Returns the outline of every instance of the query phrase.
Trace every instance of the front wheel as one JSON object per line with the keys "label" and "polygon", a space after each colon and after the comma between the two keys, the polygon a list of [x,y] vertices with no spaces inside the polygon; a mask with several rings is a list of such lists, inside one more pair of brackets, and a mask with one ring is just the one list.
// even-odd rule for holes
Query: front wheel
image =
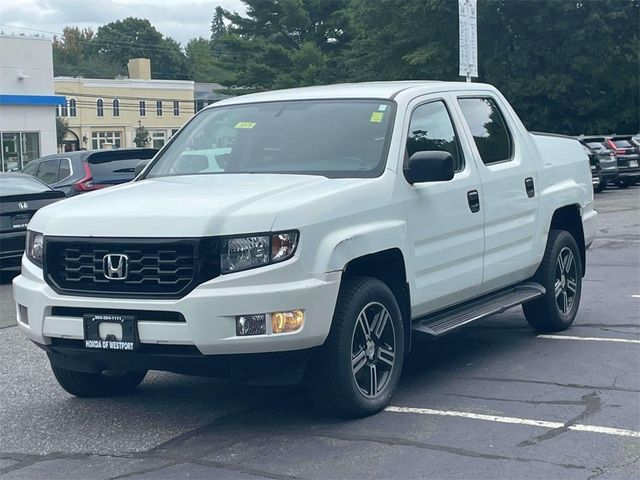
{"label": "front wheel", "polygon": [[404,338],[401,314],[395,297],[387,285],[377,279],[366,277],[354,277],[343,280],[337,302],[330,333],[321,351],[312,361],[308,383],[312,400],[319,409],[341,417],[361,417],[373,414],[381,410],[387,405],[399,382],[404,358]]}
{"label": "front wheel", "polygon": [[72,395],[79,397],[100,397],[115,396],[130,393],[140,384],[146,375],[146,371],[110,371],[95,373],[89,373],[65,369],[52,365],[52,370],[56,379],[62,388]]}
{"label": "front wheel", "polygon": [[576,316],[581,295],[582,273],[582,264],[579,250],[576,242],[571,234],[563,230],[550,230],[543,261],[532,279],[546,288],[545,296],[524,304],[523,309],[526,319],[530,325],[539,331],[548,332],[564,330],[570,327]]}

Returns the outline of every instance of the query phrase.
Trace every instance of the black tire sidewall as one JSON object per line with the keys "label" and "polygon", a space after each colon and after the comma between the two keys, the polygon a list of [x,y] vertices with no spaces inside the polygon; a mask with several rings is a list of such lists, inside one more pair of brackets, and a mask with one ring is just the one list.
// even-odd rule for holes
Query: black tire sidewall
{"label": "black tire sidewall", "polygon": [[[401,312],[395,297],[387,285],[375,278],[363,277],[352,277],[344,280],[339,295],[330,333],[321,353],[315,360],[312,369],[316,372],[308,380],[321,383],[310,387],[312,394],[320,388],[325,394],[319,397],[332,399],[329,402],[315,399],[317,406],[326,411],[342,417],[361,417],[374,414],[383,409],[389,402],[400,380],[404,357],[404,338]],[[395,363],[389,379],[382,392],[374,398],[367,398],[360,391],[353,375],[351,362],[352,354],[352,337],[358,316],[362,309],[371,302],[378,302],[386,307],[390,315],[395,337]]]}
{"label": "black tire sidewall", "polygon": [[[543,322],[543,329],[548,330],[560,330],[568,328],[573,322],[577,313],[581,296],[582,284],[582,272],[583,270],[581,256],[576,242],[572,235],[566,231],[556,230],[550,232],[550,241],[548,249],[545,255],[545,261],[543,269],[537,274],[537,280],[546,288],[546,293],[543,299],[546,308],[547,322]],[[576,264],[576,293],[572,307],[567,314],[563,314],[558,307],[555,295],[555,283],[556,265],[559,253],[567,246],[573,253]]]}

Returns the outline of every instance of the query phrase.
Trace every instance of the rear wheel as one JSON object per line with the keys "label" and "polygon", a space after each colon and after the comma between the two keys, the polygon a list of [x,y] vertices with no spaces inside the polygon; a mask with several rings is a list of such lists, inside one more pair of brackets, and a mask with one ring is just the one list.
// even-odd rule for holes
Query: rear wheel
{"label": "rear wheel", "polygon": [[562,230],[551,230],[549,236],[543,261],[532,279],[545,287],[546,291],[544,296],[536,300],[523,304],[523,310],[528,323],[538,331],[560,331],[570,327],[576,316],[581,295],[582,269],[581,259],[577,243],[571,234]]}
{"label": "rear wheel", "polygon": [[146,371],[109,371],[97,373],[91,373],[75,371],[62,368],[52,365],[52,369],[55,377],[62,388],[71,394],[80,397],[96,397],[115,396],[130,393],[140,384],[146,375]]}
{"label": "rear wheel", "polygon": [[376,413],[387,405],[399,382],[404,358],[404,340],[401,314],[396,299],[387,285],[377,279],[365,277],[345,278],[340,290],[330,333],[320,353],[312,360],[308,384],[312,399],[319,409],[343,417],[362,417]]}
{"label": "rear wheel", "polygon": [[616,182],[617,186],[620,188],[625,189],[632,185],[632,181],[629,181],[631,180],[624,178],[626,179],[621,179]]}

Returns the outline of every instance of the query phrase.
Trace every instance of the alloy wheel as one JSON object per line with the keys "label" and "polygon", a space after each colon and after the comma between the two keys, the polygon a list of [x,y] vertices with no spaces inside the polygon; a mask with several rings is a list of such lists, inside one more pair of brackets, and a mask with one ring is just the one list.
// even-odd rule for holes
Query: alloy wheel
{"label": "alloy wheel", "polygon": [[567,315],[571,310],[575,301],[577,293],[577,266],[575,257],[572,250],[567,247],[563,247],[559,253],[557,261],[554,290],[557,306],[562,314]]}
{"label": "alloy wheel", "polygon": [[359,390],[366,398],[373,398],[377,396],[384,390],[390,379],[396,363],[396,337],[393,322],[387,308],[379,302],[371,302],[364,307],[358,315],[352,335],[351,356],[352,372]]}

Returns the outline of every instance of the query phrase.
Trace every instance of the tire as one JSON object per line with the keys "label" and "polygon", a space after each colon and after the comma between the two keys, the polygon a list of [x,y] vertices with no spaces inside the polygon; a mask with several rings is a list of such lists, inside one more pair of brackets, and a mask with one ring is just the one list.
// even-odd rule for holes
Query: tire
{"label": "tire", "polygon": [[630,184],[627,179],[621,179],[623,180],[618,180],[616,183],[619,188],[624,189],[628,188]]}
{"label": "tire", "polygon": [[[399,382],[404,358],[404,337],[401,313],[395,297],[387,285],[376,279],[368,277],[351,277],[342,282],[329,335],[319,354],[312,359],[307,380],[312,401],[320,410],[340,417],[357,418],[375,414],[387,406]],[[373,373],[376,382],[371,381]]]}
{"label": "tire", "polygon": [[546,290],[545,296],[524,304],[523,309],[527,322],[535,329],[542,332],[552,332],[564,330],[570,327],[576,316],[578,309],[581,295],[582,273],[583,269],[579,250],[576,242],[571,234],[563,230],[551,230],[549,235],[543,260],[532,280],[542,285]]}
{"label": "tire", "polygon": [[597,193],[601,193],[606,187],[606,183],[602,181],[597,185],[599,186],[594,187],[594,192]]}
{"label": "tire", "polygon": [[95,397],[102,397],[122,395],[133,392],[142,381],[146,375],[146,371],[129,371],[98,373],[89,373],[70,370],[57,367],[52,364],[52,370],[56,379],[62,388],[74,396],[90,398]]}

